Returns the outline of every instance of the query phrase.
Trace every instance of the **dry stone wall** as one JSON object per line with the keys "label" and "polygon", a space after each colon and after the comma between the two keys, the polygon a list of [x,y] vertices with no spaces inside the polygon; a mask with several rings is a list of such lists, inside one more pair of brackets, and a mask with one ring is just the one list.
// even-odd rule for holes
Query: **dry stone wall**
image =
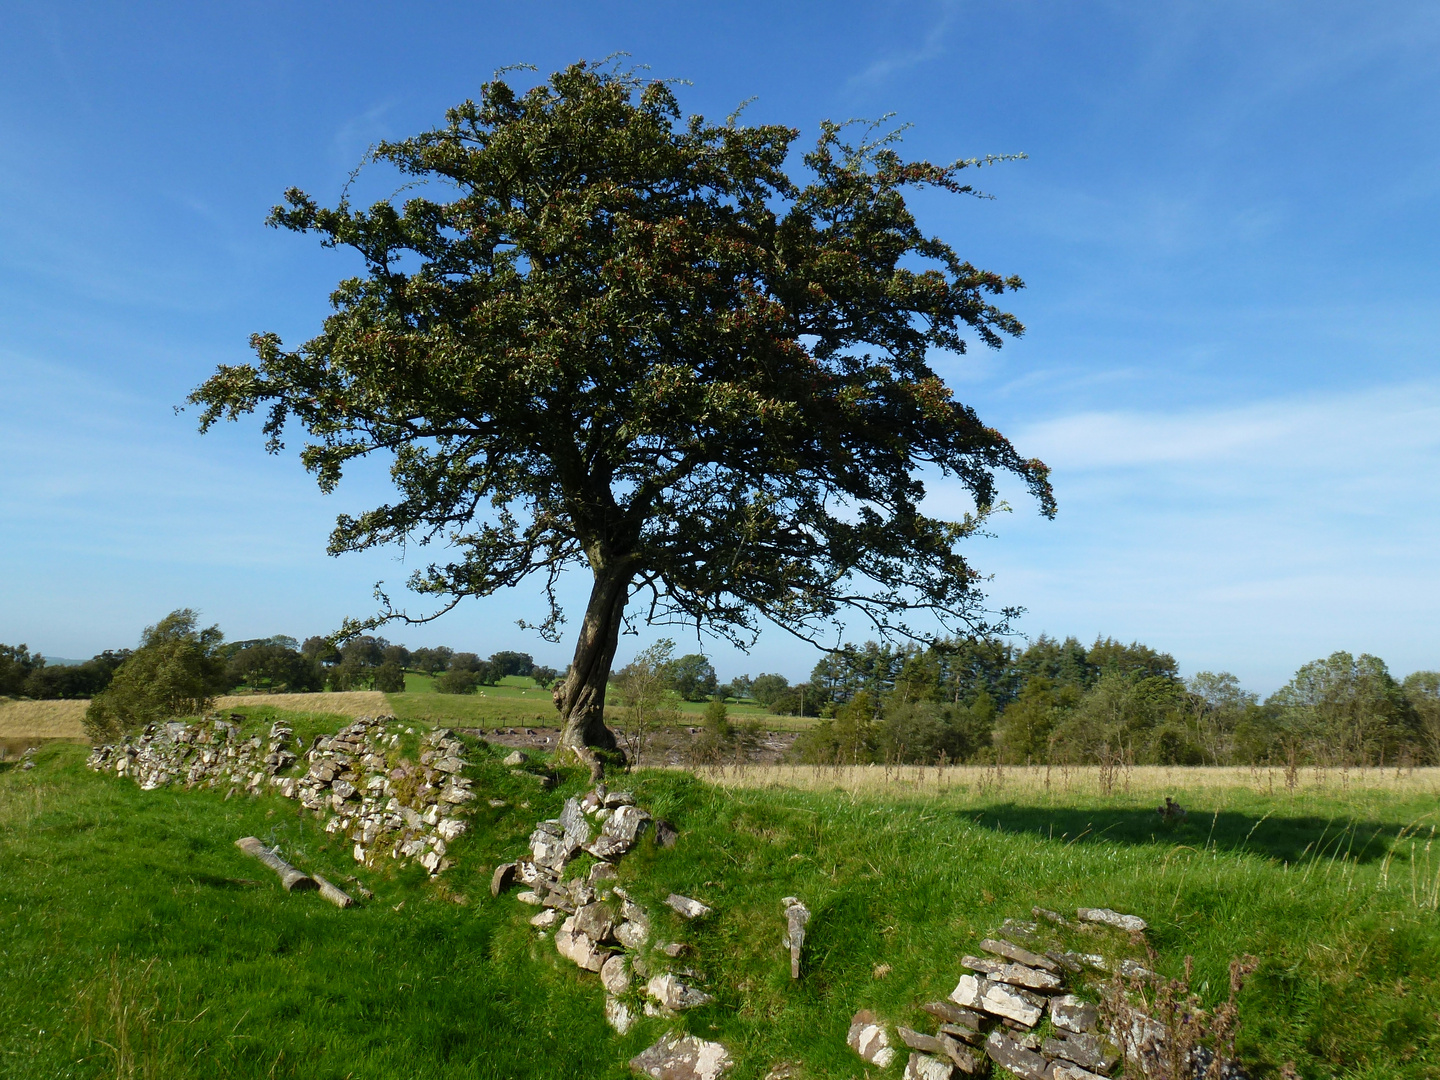
{"label": "dry stone wall", "polygon": [[[604,1015],[613,1028],[623,1035],[640,1014],[667,1018],[711,1002],[714,997],[696,985],[699,973],[675,963],[686,951],[684,943],[659,940],[650,913],[616,882],[615,863],[628,853],[648,830],[654,827],[656,842],[668,847],[677,841],[677,829],[637,805],[633,794],[598,785],[582,797],[567,799],[559,817],[539,822],[530,837],[530,858],[497,866],[492,879],[492,893],[497,894],[516,882],[524,886],[516,899],[543,909],[529,920],[541,936],[552,935],[557,952],[583,970],[596,973],[605,992]],[[629,1062],[633,1072],[662,1080],[718,1080],[734,1063],[723,1044],[671,1032]],[[710,907],[693,898],[671,893],[663,903],[686,921],[711,915]],[[567,873],[583,853],[594,858],[583,873]]]}
{"label": "dry stone wall", "polygon": [[146,791],[170,785],[260,792],[267,789],[299,803],[325,821],[325,832],[350,839],[355,861],[372,868],[387,856],[398,865],[419,864],[434,877],[453,865],[448,850],[468,829],[467,807],[475,798],[472,781],[465,777],[464,745],[449,729],[438,729],[423,736],[417,763],[398,755],[402,737],[416,733],[391,717],[361,717],[331,736],[320,735],[303,753],[294,743],[293,729],[281,721],[272,726],[267,737],[241,737],[239,725],[226,720],[150,725],[139,736],[95,748],[88,761],[91,768],[133,778]]}
{"label": "dry stone wall", "polygon": [[[898,1040],[910,1051],[904,1074],[907,1080],[943,1080],[989,1073],[992,1062],[1020,1080],[1103,1080],[1125,1060],[1128,1075],[1161,1076],[1168,1060],[1166,1027],[1135,1006],[1126,990],[1158,981],[1158,976],[1132,959],[1114,956],[1120,933],[1136,940],[1148,929],[1143,919],[1106,909],[1080,908],[1073,921],[1036,907],[1037,922],[1006,921],[999,931],[978,943],[978,955],[964,955],[958,983],[947,999],[919,1006],[937,1022],[934,1033],[897,1026]],[[887,1024],[868,1009],[853,1016],[846,1041],[865,1062],[884,1068],[895,1056]],[[1103,977],[1113,1006],[1104,1010],[1071,992],[1081,982]],[[1190,1069],[1197,1080],[1208,1078],[1215,1063],[1213,1052],[1198,1046],[1189,1051]],[[1240,1080],[1246,1075],[1236,1062],[1222,1062],[1213,1073],[1228,1080]],[[1090,939],[1084,952],[1060,942],[1060,934]],[[1123,1005],[1113,1008],[1117,994]]]}

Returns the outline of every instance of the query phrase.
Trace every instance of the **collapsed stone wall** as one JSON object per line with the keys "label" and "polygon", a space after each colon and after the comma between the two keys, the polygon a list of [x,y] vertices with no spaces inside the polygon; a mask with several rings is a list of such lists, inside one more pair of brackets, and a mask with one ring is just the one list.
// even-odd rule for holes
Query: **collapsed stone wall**
{"label": "collapsed stone wall", "polygon": [[[979,943],[978,950],[986,956],[962,956],[961,965],[967,969],[948,998],[919,1006],[939,1023],[933,1035],[898,1025],[894,1031],[909,1051],[905,1080],[950,1080],[957,1075],[984,1075],[992,1062],[1022,1080],[1104,1080],[1123,1062],[1141,1077],[1168,1075],[1172,1033],[1130,1001],[1132,989],[1160,979],[1136,960],[1115,956],[1116,931],[1138,940],[1149,927],[1140,917],[1099,908],[1078,908],[1074,921],[1039,907],[1033,910],[1037,923],[1007,919],[999,931]],[[870,1010],[862,1010],[853,1016],[846,1040],[862,1059],[883,1069],[895,1059],[887,1025]],[[1213,1051],[1197,1045],[1188,1048],[1187,1074],[1200,1079],[1244,1080],[1245,1071],[1233,1061],[1216,1061]],[[1102,1008],[1070,992],[1085,971],[1108,977],[1109,1006]],[[1060,929],[1075,935],[1098,934],[1092,951],[1082,952],[1059,943]],[[1048,1013],[1049,1026],[1039,1030]]]}
{"label": "collapsed stone wall", "polygon": [[[464,745],[449,729],[437,729],[422,737],[418,763],[397,755],[402,737],[416,733],[392,717],[361,717],[331,736],[318,735],[309,749],[298,753],[291,727],[282,721],[273,725],[266,740],[257,734],[241,739],[239,725],[225,720],[149,725],[140,735],[95,748],[86,763],[93,769],[131,777],[146,791],[174,784],[189,788],[229,788],[228,796],[242,789],[254,795],[268,789],[300,804],[325,820],[325,832],[350,839],[354,861],[372,867],[386,853],[400,865],[419,863],[434,877],[450,867],[449,846],[467,831],[466,806],[475,799],[472,781],[464,776]],[[299,762],[304,770],[284,776]]]}

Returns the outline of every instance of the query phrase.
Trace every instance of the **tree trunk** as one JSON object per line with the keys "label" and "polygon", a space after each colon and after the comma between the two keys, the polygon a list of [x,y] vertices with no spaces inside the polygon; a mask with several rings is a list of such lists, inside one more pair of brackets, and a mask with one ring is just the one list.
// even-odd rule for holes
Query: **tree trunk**
{"label": "tree trunk", "polygon": [[604,776],[604,761],[599,751],[615,754],[621,753],[615,735],[605,724],[603,712],[608,681],[618,642],[631,576],[629,562],[618,562],[612,565],[601,563],[594,567],[594,583],[568,677],[553,696],[563,724],[560,746],[589,767],[594,781],[599,782]]}

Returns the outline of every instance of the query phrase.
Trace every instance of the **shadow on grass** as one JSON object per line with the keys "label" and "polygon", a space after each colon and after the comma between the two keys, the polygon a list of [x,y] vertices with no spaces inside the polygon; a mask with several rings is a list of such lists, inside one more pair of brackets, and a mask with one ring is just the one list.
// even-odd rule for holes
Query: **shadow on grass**
{"label": "shadow on grass", "polygon": [[1056,841],[1080,844],[1109,843],[1186,845],[1201,851],[1211,847],[1226,852],[1252,852],[1290,864],[1307,859],[1347,858],[1362,864],[1381,860],[1407,826],[1391,822],[1357,821],[1340,817],[1257,815],[1225,810],[1214,813],[1197,812],[1178,822],[1165,822],[1154,810],[1091,807],[1065,808],[1027,806],[1013,803],[1001,803],[958,813],[978,825],[999,831],[1027,833]]}

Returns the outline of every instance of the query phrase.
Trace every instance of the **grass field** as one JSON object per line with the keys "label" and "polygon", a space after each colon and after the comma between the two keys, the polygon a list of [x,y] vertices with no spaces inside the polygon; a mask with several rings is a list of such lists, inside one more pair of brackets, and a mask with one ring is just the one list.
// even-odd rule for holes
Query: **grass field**
{"label": "grass field", "polygon": [[[479,728],[519,726],[554,726],[559,722],[550,691],[539,687],[531,679],[512,676],[502,679],[497,685],[481,687],[474,694],[452,695],[435,693],[431,676],[406,672],[406,693],[387,695],[391,711],[401,719]],[[729,717],[737,722],[755,719],[774,730],[789,729],[795,726],[796,718],[775,716],[757,705],[747,703],[728,705]],[[706,706],[704,702],[687,702],[676,697],[672,703],[680,715],[682,723],[697,724]],[[613,691],[606,710],[613,722],[620,722],[621,704]]]}
{"label": "grass field", "polygon": [[16,700],[0,698],[0,739],[16,739],[85,738],[81,723],[89,700]]}
{"label": "grass field", "polygon": [[[1438,804],[1429,775],[1308,782],[1272,793],[1246,776],[1132,774],[1130,792],[1075,774],[1069,791],[1008,769],[997,787],[866,770],[722,775],[710,783],[677,771],[638,773],[625,780],[651,809],[680,825],[681,843],[665,851],[646,841],[620,864],[621,881],[656,914],[657,931],[693,946],[687,959],[717,1002],[672,1021],[646,1018],[622,1038],[605,1026],[597,977],[576,971],[526,924],[533,909],[487,891],[489,867],[522,852],[531,826],[584,786],[574,774],[545,795],[509,775],[483,746],[471,751],[476,790],[507,805],[477,810],[474,832],[452,846],[459,864],[437,884],[418,871],[361,874],[376,896],[357,910],[337,911],[310,894],[287,895],[232,843],[246,833],[280,845],[291,859],[341,881],[354,869],[347,852],[286,799],[153,790],[84,769],[82,746],[50,744],[32,771],[0,768],[0,1077],[622,1078],[627,1059],[672,1026],[724,1041],[738,1059],[734,1080],[756,1080],[780,1060],[803,1062],[802,1077],[859,1077],[863,1068],[843,1042],[849,1015],[862,1006],[918,1027],[916,1005],[953,989],[962,953],[1007,917],[1027,917],[1031,907],[1111,906],[1149,919],[1160,972],[1175,976],[1193,954],[1196,986],[1210,1004],[1223,997],[1229,958],[1248,951],[1262,962],[1241,998],[1241,1048],[1263,1077],[1292,1059],[1303,1077],[1440,1078],[1440,850],[1431,851]],[[780,942],[783,895],[802,896],[813,910],[804,978],[793,984]],[[672,889],[713,905],[715,916],[682,927],[658,903]],[[1186,822],[1164,826],[1152,809],[1162,788],[1190,809]],[[313,711],[296,718],[297,734],[344,721]],[[257,722],[281,715],[268,705],[246,709]]]}

